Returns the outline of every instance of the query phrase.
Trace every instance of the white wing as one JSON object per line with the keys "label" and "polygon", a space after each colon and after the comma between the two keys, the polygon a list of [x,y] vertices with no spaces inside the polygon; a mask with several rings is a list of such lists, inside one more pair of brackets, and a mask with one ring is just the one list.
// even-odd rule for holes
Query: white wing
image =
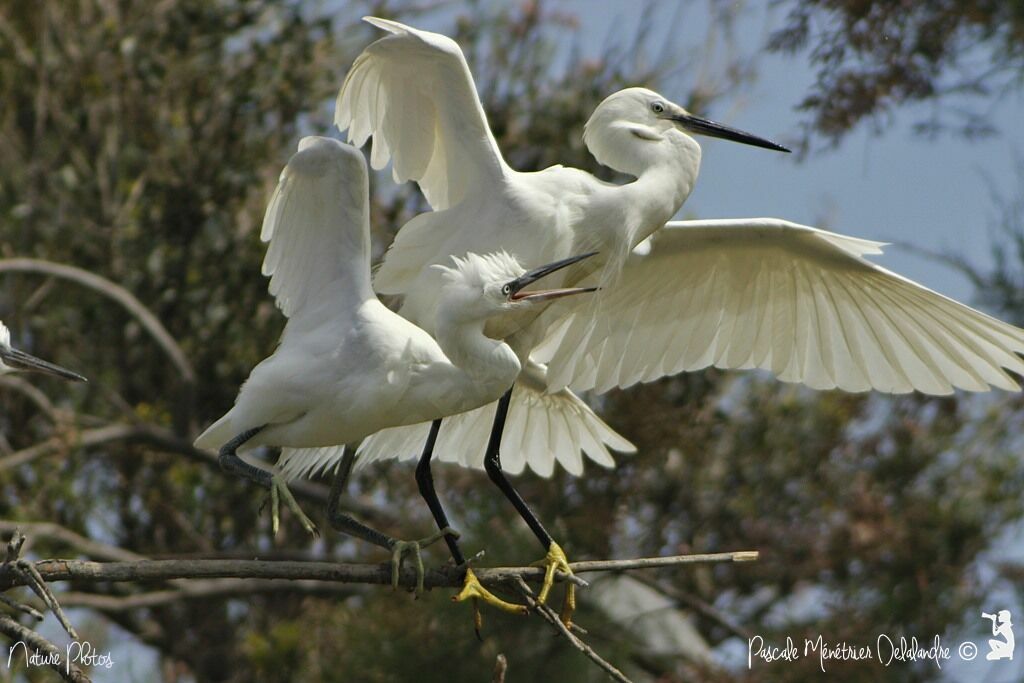
{"label": "white wing", "polygon": [[260,238],[269,244],[262,268],[263,274],[271,277],[269,288],[285,315],[291,317],[317,298],[317,294],[329,288],[333,297],[355,296],[361,299],[372,295],[369,277],[369,238],[368,181],[365,161],[358,150],[337,140],[307,136],[300,141],[299,150],[288,162],[268,205]]}
{"label": "white wing", "polygon": [[434,210],[442,210],[456,204],[479,187],[495,187],[508,170],[489,127],[464,55],[458,45],[446,36],[419,30],[388,20],[366,17],[366,21],[392,34],[373,43],[356,59],[337,97],[335,122],[340,130],[348,129],[348,139],[360,148],[372,134],[371,166],[379,170],[394,155],[393,174],[397,182],[417,181]]}
{"label": "white wing", "polygon": [[[520,474],[527,466],[542,477],[551,477],[556,460],[570,473],[577,476],[583,473],[583,454],[604,467],[615,467],[609,448],[624,453],[635,453],[635,446],[606,425],[584,402],[567,389],[548,394],[542,368],[531,364],[521,375],[514,388],[500,449],[503,470],[511,474]],[[497,403],[445,418],[434,451],[434,459],[481,469]],[[364,440],[357,451],[356,468],[383,459],[415,460],[420,457],[429,429],[429,422],[384,430]]]}
{"label": "white wing", "polygon": [[956,387],[968,390],[1019,389],[1018,384],[1004,369],[1023,375],[1024,331],[995,319],[864,260],[864,255],[881,253],[882,245],[772,218],[672,222],[655,234],[648,255],[632,254],[619,280],[606,293],[591,330],[587,324],[594,311],[580,307],[563,318],[534,356],[550,361],[551,391],[565,386],[602,391],[712,365],[721,368],[770,370],[783,381],[803,383],[817,389],[948,394]]}

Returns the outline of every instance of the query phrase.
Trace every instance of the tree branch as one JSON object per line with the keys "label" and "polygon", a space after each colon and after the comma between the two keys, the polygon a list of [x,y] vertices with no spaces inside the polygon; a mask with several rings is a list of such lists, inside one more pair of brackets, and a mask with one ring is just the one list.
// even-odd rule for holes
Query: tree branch
{"label": "tree branch", "polygon": [[[364,564],[306,561],[223,560],[219,559],[182,559],[97,562],[82,560],[49,559],[35,562],[36,569],[45,581],[107,582],[134,581],[148,582],[181,579],[242,578],[248,579],[311,580],[350,584],[391,585],[390,563]],[[676,566],[688,564],[748,561],[756,557],[757,553],[739,552],[635,559],[578,562],[569,564],[574,573],[600,571],[625,571],[635,569]],[[538,567],[509,567],[481,568],[473,568],[480,581],[486,585],[508,583],[521,579],[537,582],[542,581],[545,569]],[[423,580],[426,587],[461,587],[463,578],[461,568],[448,566],[427,570]],[[24,584],[20,577],[4,566],[0,566],[0,591]],[[400,576],[401,584],[415,586],[415,570],[411,567],[403,567]],[[556,577],[563,582],[567,577],[559,572]]]}
{"label": "tree branch", "polygon": [[5,615],[0,615],[0,631],[12,640],[12,658],[17,643],[24,643],[26,651],[26,660],[28,656],[28,648],[45,654],[47,664],[65,680],[74,683],[91,683],[91,679],[75,664],[65,661],[66,657],[55,645],[34,631],[20,624],[13,619]]}

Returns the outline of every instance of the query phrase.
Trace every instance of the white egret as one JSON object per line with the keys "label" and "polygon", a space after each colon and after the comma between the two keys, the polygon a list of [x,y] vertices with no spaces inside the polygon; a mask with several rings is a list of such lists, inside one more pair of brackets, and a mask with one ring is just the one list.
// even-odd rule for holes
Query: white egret
{"label": "white egret", "polygon": [[[345,459],[343,446],[386,427],[436,419],[486,404],[501,396],[517,377],[521,362],[507,345],[483,335],[486,319],[592,289],[525,290],[533,282],[592,255],[575,256],[527,272],[508,254],[472,255],[433,269],[441,276],[436,339],[385,307],[371,290],[368,173],[361,152],[334,139],[306,137],[285,168],[267,209],[261,237],[269,243],[262,271],[270,277],[269,288],[288,320],[276,352],[256,366],[241,388],[233,408],[196,439],[196,447],[219,449],[222,467],[270,489],[276,530],[278,497],[282,497],[312,533],[316,530],[287,490],[286,478],[340,464],[328,516],[336,528],[391,550],[394,582],[404,553],[411,550],[417,558],[418,588],[423,589],[419,546],[444,536],[455,554],[459,554],[429,478],[429,450],[417,477],[442,531],[422,542],[404,543],[369,528],[337,510],[337,497],[353,457]],[[279,471],[274,473],[241,460],[236,451],[262,445],[283,447]],[[510,611],[522,609],[491,596],[468,570],[462,597],[478,597]]]}
{"label": "white egret", "polygon": [[9,329],[0,320],[0,375],[20,371],[38,372],[55,376],[68,380],[80,382],[87,382],[86,378],[79,374],[16,349],[11,346],[11,337]]}
{"label": "white egret", "polygon": [[[684,203],[696,181],[702,149],[688,133],[712,136],[779,151],[789,151],[768,140],[695,116],[657,93],[644,88],[630,88],[611,95],[599,105],[585,126],[584,143],[599,162],[636,180],[620,185],[605,182],[581,170],[556,166],[532,174],[515,171],[506,164],[490,130],[463,53],[451,38],[371,16],[365,20],[391,34],[371,44],[355,61],[338,95],[335,122],[358,147],[373,135],[371,164],[380,169],[392,158],[395,181],[416,180],[435,212],[418,215],[400,230],[373,282],[378,292],[405,296],[400,314],[432,333],[439,301],[439,274],[428,265],[446,262],[452,255],[503,248],[528,267],[582,251],[597,251],[603,256],[566,271],[562,283],[572,283],[599,269],[601,284],[612,282],[634,247],[670,219]],[[504,474],[499,448],[502,429],[513,396],[522,402],[511,410],[513,423],[522,423],[530,393],[522,390],[504,397],[497,407],[492,437],[484,458],[485,469],[518,510],[545,549],[547,568],[568,571],[565,555],[515,491]],[[488,323],[488,335],[506,340],[523,360],[544,335],[544,327],[536,323],[539,309]],[[553,433],[579,456],[583,424],[569,414]],[[379,437],[366,446],[378,455],[408,441],[407,433]],[[532,463],[550,463],[551,458],[533,452],[524,460],[545,474],[551,470]],[[448,430],[448,438],[467,443],[467,433]],[[532,372],[527,385],[544,383],[543,372]],[[555,452],[554,445],[538,435],[535,442]],[[540,596],[547,596],[547,580]]]}

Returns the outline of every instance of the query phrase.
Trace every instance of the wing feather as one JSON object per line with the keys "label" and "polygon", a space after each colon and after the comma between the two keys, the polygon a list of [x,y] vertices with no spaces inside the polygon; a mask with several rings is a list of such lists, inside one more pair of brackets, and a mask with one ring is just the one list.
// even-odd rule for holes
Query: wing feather
{"label": "wing feather", "polygon": [[417,29],[389,20],[366,16],[365,21],[391,34],[371,44],[355,61],[337,97],[335,122],[340,130],[348,130],[348,140],[359,147],[373,136],[371,164],[377,170],[394,158],[393,174],[397,182],[417,181],[434,210],[448,209],[481,187],[496,187],[508,169],[490,129],[465,57],[458,45],[446,36]]}
{"label": "wing feather", "polygon": [[369,273],[369,239],[368,184],[365,161],[358,150],[337,140],[308,136],[300,141],[299,150],[289,161],[269,202],[261,232],[261,240],[269,243],[262,267],[263,274],[270,277],[269,290],[286,316],[293,317],[328,287],[335,297],[355,296],[361,298],[371,295]]}
{"label": "wing feather", "polygon": [[[553,393],[545,393],[546,381],[543,368],[531,363],[514,388],[501,446],[502,467],[508,474],[519,474],[527,467],[543,477],[551,476],[556,462],[573,475],[581,475],[585,469],[583,455],[600,466],[615,467],[609,449],[626,453],[635,452],[635,447],[603,422],[588,405],[567,389]],[[481,469],[497,404],[493,404],[444,419],[435,450],[435,458]],[[356,467],[384,459],[411,460],[418,457],[428,432],[429,423],[385,429],[364,439],[357,452]]]}
{"label": "wing feather", "polygon": [[839,388],[848,391],[919,392],[942,395],[959,388],[974,391],[1020,388],[1008,371],[1024,376],[1024,331],[970,308],[865,260],[866,255],[880,254],[882,245],[773,218],[674,222],[655,234],[647,254],[634,253],[600,310],[571,309],[552,325],[558,336],[545,341],[537,358],[550,364],[549,392],[564,388],[606,390],[706,366],[767,369],[787,382],[800,382],[819,389]]}

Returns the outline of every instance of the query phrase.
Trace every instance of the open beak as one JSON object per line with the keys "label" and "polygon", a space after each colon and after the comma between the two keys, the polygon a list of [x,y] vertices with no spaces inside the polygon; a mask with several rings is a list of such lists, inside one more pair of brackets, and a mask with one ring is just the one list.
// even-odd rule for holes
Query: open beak
{"label": "open beak", "polygon": [[790,149],[768,140],[737,129],[732,128],[707,119],[690,114],[681,108],[665,117],[677,123],[685,130],[692,133],[709,136],[772,150],[790,153]]}
{"label": "open beak", "polygon": [[518,302],[527,301],[535,302],[555,299],[576,294],[596,291],[597,287],[568,288],[541,290],[526,292],[521,291],[530,284],[544,277],[597,254],[596,251],[567,258],[536,268],[509,282],[506,285],[510,301]]}
{"label": "open beak", "polygon": [[16,349],[5,346],[0,346],[0,362],[14,370],[39,372],[52,375],[73,381],[88,382],[86,378],[79,374]]}

